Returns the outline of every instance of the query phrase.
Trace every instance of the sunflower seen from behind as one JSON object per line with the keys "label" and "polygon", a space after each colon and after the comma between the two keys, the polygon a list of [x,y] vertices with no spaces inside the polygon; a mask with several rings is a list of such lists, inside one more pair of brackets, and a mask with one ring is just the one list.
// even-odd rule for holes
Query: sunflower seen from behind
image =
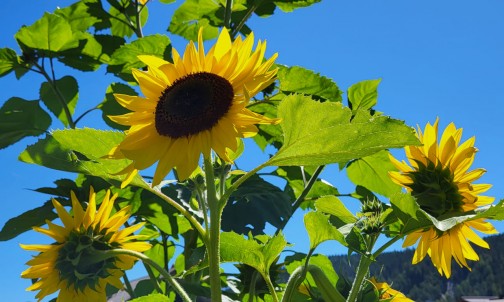
{"label": "sunflower seen from behind", "polygon": [[110,191],[107,192],[97,212],[96,209],[96,195],[91,187],[87,209],[84,211],[79,201],[72,191],[71,196],[73,216],[56,200],[52,198],[52,202],[63,225],[59,225],[47,220],[48,229],[35,227],[35,231],[47,235],[56,241],[52,244],[44,245],[20,245],[23,249],[40,253],[26,263],[31,266],[20,275],[36,281],[26,290],[33,291],[39,291],[36,296],[39,301],[45,297],[58,291],[57,302],[75,301],[79,302],[92,301],[107,301],[105,289],[108,284],[120,289],[124,286],[120,279],[123,275],[123,271],[131,268],[136,260],[132,256],[118,255],[111,257],[103,257],[103,252],[118,248],[141,252],[147,251],[151,247],[148,242],[134,241],[140,237],[132,234],[145,224],[141,223],[119,229],[130,217],[130,205],[112,214],[113,205],[117,195],[110,196]]}
{"label": "sunflower seen from behind", "polygon": [[220,34],[214,46],[205,54],[203,42],[203,30],[199,31],[197,46],[191,40],[182,56],[173,48],[173,63],[151,56],[138,56],[147,66],[147,71],[133,70],[133,75],[137,81],[144,96],[135,96],[114,94],[118,103],[132,112],[123,115],[109,117],[116,123],[130,127],[126,132],[126,138],[108,154],[110,158],[128,158],[134,162],[118,174],[133,173],[151,166],[157,162],[152,185],[158,185],[170,171],[175,167],[179,181],[187,179],[198,166],[201,154],[208,159],[212,150],[226,162],[232,162],[228,151],[237,151],[238,139],[255,135],[258,131],[256,124],[279,124],[279,119],[271,119],[255,113],[246,108],[250,98],[274,82],[277,69],[271,69],[277,54],[265,61],[266,43],[260,41],[253,50],[254,38],[253,32],[245,39],[239,37],[233,42],[225,28]]}
{"label": "sunflower seen from behind", "polygon": [[[438,136],[438,118],[433,125],[428,123],[423,132],[418,128],[417,135],[423,146],[407,146],[405,150],[409,164],[404,161],[400,161],[390,156],[392,162],[400,172],[389,172],[393,181],[406,188],[416,200],[420,207],[430,215],[439,220],[454,216],[461,216],[478,208],[492,203],[494,198],[480,195],[492,186],[488,184],[474,184],[486,171],[481,168],[470,170],[477,150],[474,146],[476,138],[472,137],[461,143],[462,129],[457,129],[453,123],[447,126],[440,138]],[[418,243],[411,263],[415,264],[422,261],[428,254],[440,274],[449,278],[451,274],[451,263],[453,257],[459,266],[470,269],[466,260],[476,261],[480,259],[469,242],[484,248],[489,248],[488,244],[475,233],[473,229],[486,234],[493,234],[497,232],[491,223],[487,222],[483,219],[475,219],[462,222],[445,231],[441,231],[434,226],[408,234],[405,239],[403,247],[408,247]]]}

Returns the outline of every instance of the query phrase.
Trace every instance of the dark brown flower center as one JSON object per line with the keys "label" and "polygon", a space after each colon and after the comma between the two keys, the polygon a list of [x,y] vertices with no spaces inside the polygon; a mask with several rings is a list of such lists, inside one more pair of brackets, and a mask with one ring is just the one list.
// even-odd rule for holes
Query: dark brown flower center
{"label": "dark brown flower center", "polygon": [[156,107],[155,116],[155,126],[157,131],[160,135],[167,136],[171,138],[178,138],[190,136],[212,128],[227,113],[231,106],[234,96],[233,87],[227,79],[212,73],[204,72],[201,72],[187,75],[177,80],[163,92]]}

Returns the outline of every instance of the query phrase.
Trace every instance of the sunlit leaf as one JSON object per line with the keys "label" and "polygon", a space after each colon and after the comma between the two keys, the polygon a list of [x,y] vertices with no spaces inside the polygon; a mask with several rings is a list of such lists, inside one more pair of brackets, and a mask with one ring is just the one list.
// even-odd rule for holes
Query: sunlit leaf
{"label": "sunlit leaf", "polygon": [[[95,176],[110,180],[123,181],[125,176],[115,174],[128,166],[131,162],[125,159],[117,160],[103,158],[110,150],[121,142],[124,138],[124,133],[113,131],[104,131],[92,129],[68,129],[53,131],[52,135],[29,146],[22,153],[19,158],[21,161],[41,165],[53,169],[86,174]],[[148,186],[138,174],[130,183],[142,188]]]}
{"label": "sunlit leaf", "polygon": [[38,101],[28,101],[17,97],[13,97],[6,101],[0,109],[0,149],[4,148],[15,143],[25,137],[30,136],[38,136],[44,133],[51,124],[51,118],[40,106]]}
{"label": "sunlit leaf", "polygon": [[346,246],[347,244],[342,233],[334,226],[329,222],[329,217],[323,213],[317,212],[308,212],[304,217],[304,223],[310,239],[310,249],[314,249],[320,244],[326,241],[331,240],[335,240]]}
{"label": "sunlit leaf", "polygon": [[[114,1],[110,8],[109,13],[111,15],[110,22],[112,35],[122,37],[130,37],[136,32],[132,29],[136,27],[136,22],[137,16],[136,7],[131,0],[129,1],[122,0],[117,2]],[[147,20],[148,16],[148,6],[144,6],[140,14],[140,24],[143,28]]]}
{"label": "sunlit leaf", "polygon": [[310,6],[321,1],[322,0],[273,0],[274,3],[284,12],[291,12],[295,10],[296,9]]}
{"label": "sunlit leaf", "polygon": [[409,232],[423,227],[427,227],[433,225],[433,223],[425,214],[420,208],[415,199],[409,194],[396,194],[390,198],[394,214],[402,221],[403,225],[401,232],[405,234]]}
{"label": "sunlit leaf", "polygon": [[328,214],[330,214],[336,223],[334,224],[338,227],[349,224],[353,224],[357,221],[357,217],[354,216],[346,207],[340,199],[334,196],[325,196],[318,199],[315,203],[315,208],[319,211]]}
{"label": "sunlit leaf", "polygon": [[60,16],[66,19],[69,24],[74,32],[81,31],[85,31],[97,22],[99,19],[91,15],[88,11],[89,7],[86,5],[85,1],[79,1],[67,7],[62,8],[58,8],[55,12],[55,14]]}
{"label": "sunlit leaf", "polygon": [[9,48],[1,48],[0,51],[0,77],[6,75],[11,72],[14,68],[14,66],[18,65],[18,57],[15,51]]}
{"label": "sunlit leaf", "polygon": [[391,162],[388,155],[389,151],[383,150],[371,155],[350,162],[346,169],[348,177],[354,184],[362,186],[372,191],[385,196],[388,197],[398,193],[401,191],[401,187],[393,182],[388,175],[388,171],[394,171],[396,168]]}
{"label": "sunlit leaf", "polygon": [[375,80],[368,80],[360,82],[351,86],[348,90],[348,98],[349,106],[354,113],[360,109],[366,110],[370,109],[377,104],[377,98],[378,94],[377,89],[381,79]]}
{"label": "sunlit leaf", "polygon": [[[282,145],[283,141],[283,136],[281,128],[279,125],[258,125],[259,133],[253,137],[254,140],[259,147],[264,151],[267,145],[272,145],[279,149]],[[277,105],[274,103],[263,102],[265,103],[252,103],[247,107],[251,110],[264,116],[271,118],[277,118]]]}
{"label": "sunlit leaf", "polygon": [[280,85],[279,89],[285,92],[291,92],[302,94],[313,95],[314,97],[335,102],[342,102],[341,92],[336,84],[332,80],[310,70],[298,66],[288,67],[280,65],[277,75]]}
{"label": "sunlit leaf", "polygon": [[[69,126],[69,121],[65,112],[64,107],[68,108],[70,115],[73,115],[79,96],[78,85],[77,81],[71,76],[67,76],[55,81],[54,85],[47,82],[42,83],[40,90],[40,98],[49,109],[65,126]],[[64,102],[65,106],[61,103]]]}
{"label": "sunlit leaf", "polygon": [[501,199],[499,203],[494,205],[490,205],[485,207],[482,207],[476,211],[478,214],[473,219],[484,218],[495,220],[504,220],[504,199]]}
{"label": "sunlit leaf", "polygon": [[55,14],[45,13],[43,17],[30,26],[23,27],[16,33],[15,38],[20,42],[28,47],[45,51],[49,55],[53,54],[53,53],[73,48],[78,46],[78,40],[74,37],[71,26],[64,17]]}
{"label": "sunlit leaf", "polygon": [[412,128],[397,120],[384,116],[370,116],[368,111],[358,111],[356,117],[351,121],[352,114],[349,108],[343,107],[342,103],[330,102],[321,103],[314,101],[308,97],[300,95],[289,95],[280,103],[278,110],[278,116],[283,119],[281,124],[284,134],[284,145],[266,164],[271,165],[323,165],[331,163],[340,163],[370,155],[384,149],[402,147],[406,145],[417,145],[418,141]]}
{"label": "sunlit leaf", "polygon": [[[171,302],[172,300],[168,297],[166,295],[157,293],[154,293],[149,295],[136,298],[128,301],[133,302]],[[148,282],[153,282],[151,281],[150,281]]]}
{"label": "sunlit leaf", "polygon": [[217,37],[219,30],[218,26],[211,23],[210,16],[214,16],[221,6],[217,1],[195,0],[186,0],[174,13],[169,26],[168,30],[172,33],[179,35],[189,40],[197,41],[199,28],[203,28],[203,36],[205,40],[211,39]]}

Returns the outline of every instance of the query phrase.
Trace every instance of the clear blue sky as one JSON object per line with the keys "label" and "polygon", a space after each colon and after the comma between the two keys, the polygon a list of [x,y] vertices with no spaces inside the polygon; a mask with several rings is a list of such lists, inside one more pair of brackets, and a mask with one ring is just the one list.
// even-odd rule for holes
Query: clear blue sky
{"label": "clear blue sky", "polygon": [[[331,78],[344,90],[352,84],[365,79],[382,78],[377,109],[396,118],[403,119],[410,125],[423,125],[439,116],[443,127],[453,120],[457,127],[463,127],[465,139],[475,135],[479,151],[473,167],[485,167],[488,171],[480,182],[495,185],[487,194],[499,199],[504,198],[504,162],[501,157],[504,146],[502,119],[504,108],[502,89],[504,77],[504,2],[495,0],[473,1],[408,1],[398,0],[378,1],[368,0],[348,1],[326,0],[311,7],[286,14],[279,11],[269,19],[253,18],[249,24],[258,38],[268,40],[268,53],[279,52],[278,64],[299,65],[316,71]],[[29,190],[44,186],[50,186],[55,179],[72,175],[18,162],[16,157],[27,145],[36,142],[35,138],[27,138],[16,145],[0,151],[0,158],[3,168],[0,172],[3,206],[0,215],[0,227],[9,219],[41,204],[49,197]],[[30,255],[19,248],[18,243],[42,243],[46,237],[32,232],[8,242],[0,242],[0,258],[2,293],[2,301],[35,301],[34,294],[25,292],[29,282],[18,277]],[[60,0],[2,1],[0,46],[18,49],[13,38],[20,25],[30,25],[46,11],[52,11],[58,6],[64,7],[73,2]],[[116,80],[112,77],[101,77],[105,72],[103,68],[95,74],[74,73],[78,76],[81,98],[76,110],[78,115],[99,102],[103,98],[107,85]],[[0,104],[15,95],[29,100],[38,98],[38,91],[42,78],[36,75],[26,76],[19,82],[12,74],[0,79]],[[151,15],[144,34],[164,33],[173,10],[181,1],[171,5],[163,5],[154,0],[149,6]],[[294,249],[307,252],[307,238],[302,228],[302,213],[294,217],[286,230],[286,238],[295,244]],[[321,175],[343,192],[349,192],[352,187],[341,173],[334,167],[327,170]],[[96,112],[88,117],[81,126],[106,127],[98,122],[101,113]],[[343,252],[335,243],[325,243],[318,252],[334,254]],[[181,39],[173,38],[174,46],[182,51],[186,44]],[[258,154],[252,143],[247,143],[248,154]],[[54,122],[52,129],[63,128],[59,122]],[[254,163],[242,163],[241,167],[252,168]],[[498,223],[497,228],[504,232],[504,224]],[[59,71],[58,77],[64,76],[66,71]]]}

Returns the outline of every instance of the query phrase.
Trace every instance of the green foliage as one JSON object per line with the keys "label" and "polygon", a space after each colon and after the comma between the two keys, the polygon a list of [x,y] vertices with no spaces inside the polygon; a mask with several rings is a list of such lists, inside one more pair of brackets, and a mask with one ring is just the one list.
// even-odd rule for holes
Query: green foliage
{"label": "green foliage", "polygon": [[156,293],[152,294],[150,294],[146,296],[141,297],[130,300],[132,302],[171,302],[172,300],[168,297],[162,294]]}
{"label": "green foliage", "polygon": [[16,236],[30,230],[35,226],[41,226],[46,223],[45,220],[52,220],[58,216],[53,212],[53,206],[51,201],[47,201],[41,206],[28,211],[16,217],[9,219],[5,224],[0,232],[0,241],[6,241],[16,237]]}
{"label": "green foliage", "polygon": [[102,117],[106,124],[111,127],[120,130],[127,130],[128,127],[118,124],[112,121],[109,116],[121,115],[129,112],[129,110],[123,107],[115,100],[114,95],[115,94],[137,95],[136,91],[131,87],[121,83],[113,83],[107,87],[104,101],[97,107],[102,110]]}
{"label": "green foliage", "polygon": [[28,101],[17,97],[13,97],[6,101],[0,109],[0,149],[4,148],[15,143],[25,137],[30,136],[37,136],[44,133],[47,130],[51,123],[51,118],[40,106],[38,101]]}
{"label": "green foliage", "polygon": [[[268,161],[268,165],[323,165],[331,163],[340,163],[372,154],[387,148],[395,148],[419,143],[412,129],[401,122],[384,116],[371,117],[367,111],[358,110],[356,118],[351,121],[351,111],[339,103],[320,103],[312,100],[308,97],[299,95],[292,95],[286,97],[279,106],[279,117],[283,119],[282,126],[284,133],[284,143],[281,149]],[[326,142],[321,146],[320,141]]]}
{"label": "green foliage", "polygon": [[308,212],[304,217],[305,227],[308,233],[310,240],[310,249],[314,249],[320,244],[328,240],[335,240],[342,244],[342,245],[347,246],[343,234],[335,227],[329,222],[329,217],[323,213],[315,212]]}
{"label": "green foliage", "polygon": [[0,51],[0,77],[4,76],[11,72],[16,67],[20,64],[20,60],[15,51],[9,48],[1,48]]}
{"label": "green foliage", "polygon": [[377,104],[377,100],[378,94],[377,89],[381,79],[375,80],[369,80],[363,81],[353,85],[349,88],[347,93],[348,97],[348,104],[354,114],[360,109],[368,110]]}
{"label": "green foliage", "polygon": [[47,82],[42,83],[40,90],[40,98],[51,112],[66,126],[69,126],[69,121],[65,112],[67,109],[71,116],[73,114],[79,97],[78,84],[75,78],[70,76],[66,76],[51,83]]}

